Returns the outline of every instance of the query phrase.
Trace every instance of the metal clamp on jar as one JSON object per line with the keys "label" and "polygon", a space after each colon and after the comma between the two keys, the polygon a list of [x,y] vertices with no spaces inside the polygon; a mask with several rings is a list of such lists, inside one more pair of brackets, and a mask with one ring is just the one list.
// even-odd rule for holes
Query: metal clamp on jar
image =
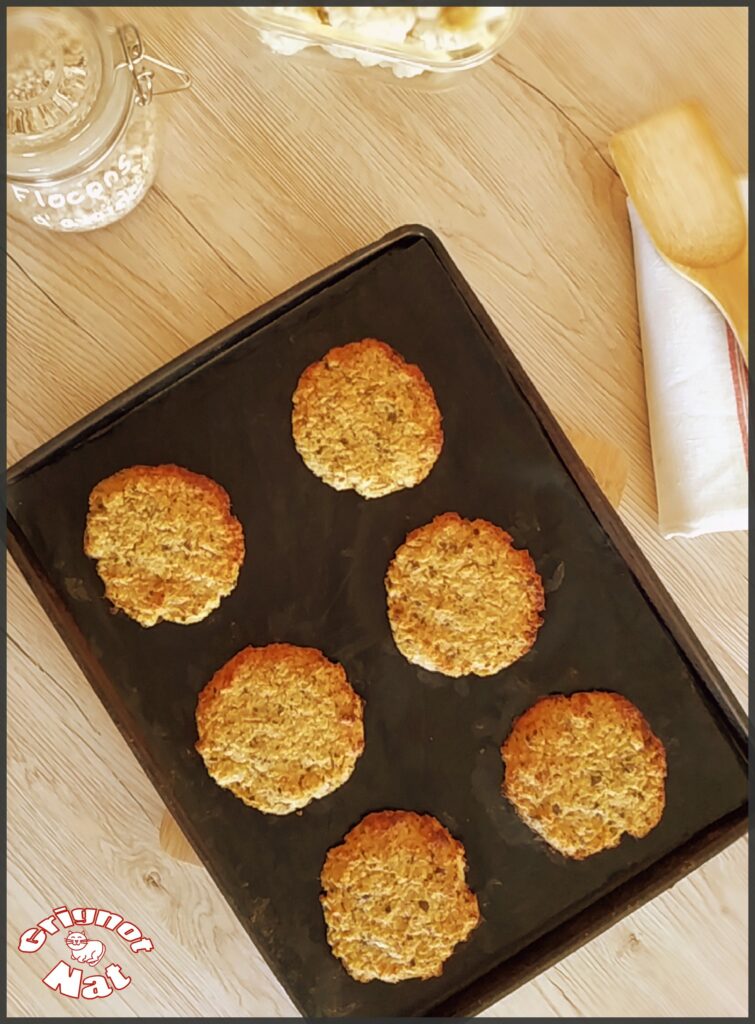
{"label": "metal clamp on jar", "polygon": [[[187,72],[146,54],[138,31],[133,25],[115,26],[106,23],[95,8],[16,8],[7,11],[7,172],[9,212],[42,227],[60,231],[86,231],[112,223],[134,209],[152,185],[157,170],[159,128],[153,96],[188,88],[192,82]],[[155,67],[177,76],[177,82],[168,87],[156,87]]]}

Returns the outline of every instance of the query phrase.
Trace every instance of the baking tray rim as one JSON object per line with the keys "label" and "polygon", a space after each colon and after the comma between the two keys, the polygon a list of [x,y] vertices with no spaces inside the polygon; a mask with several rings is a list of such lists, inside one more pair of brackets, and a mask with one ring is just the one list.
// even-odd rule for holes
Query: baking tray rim
{"label": "baking tray rim", "polygon": [[[507,372],[532,410],[553,449],[644,594],[647,601],[692,668],[709,702],[724,719],[737,750],[746,766],[748,746],[746,713],[659,579],[651,565],[593,477],[434,231],[422,225],[410,224],[398,228],[284,291],[169,361],[16,462],[6,473],[7,493],[18,481],[106,428],[143,403],[226,352],[293,307],[395,247],[426,241],[475,319],[503,372]],[[718,820],[492,969],[420,1015],[425,1016],[471,1016],[491,1005],[677,882],[747,831],[748,807],[746,803]],[[246,931],[244,916],[214,874],[211,860],[203,855],[201,830],[195,831],[191,818],[171,797],[146,745],[140,745],[131,715],[124,707],[61,596],[39,563],[19,524],[7,509],[8,551],[116,726]],[[287,988],[285,979],[272,971],[300,1013],[308,1016]],[[266,954],[249,936],[271,969]]]}

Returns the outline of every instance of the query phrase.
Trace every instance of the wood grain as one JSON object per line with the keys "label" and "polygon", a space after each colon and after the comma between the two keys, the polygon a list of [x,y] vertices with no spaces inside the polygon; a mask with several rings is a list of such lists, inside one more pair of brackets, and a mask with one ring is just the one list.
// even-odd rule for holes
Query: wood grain
{"label": "wood grain", "polygon": [[[157,186],[138,209],[118,225],[86,235],[55,237],[11,221],[8,239],[8,460],[12,462],[195,342],[304,277],[404,222],[424,222],[438,232],[561,423],[616,444],[628,457],[628,477],[620,513],[741,701],[747,700],[746,534],[663,541],[657,530],[630,242],[623,190],[607,156],[610,135],[655,110],[694,95],[706,105],[736,172],[747,170],[747,11],[733,8],[536,8],[497,59],[447,93],[413,91],[274,58],[259,51],[235,14],[225,8],[125,8],[159,56],[189,67],[195,78],[192,92],[159,100],[167,120],[166,151]],[[23,1016],[288,1016],[294,1011],[204,870],[165,855],[156,838],[164,808],[13,566],[9,571],[8,748],[8,1013]],[[493,1008],[490,1016],[741,1016],[747,1013],[746,843],[743,839],[664,895]],[[83,902],[124,909],[156,942],[149,958],[129,958],[134,984],[111,999],[72,1002],[50,993],[40,982],[42,955],[19,955],[16,936],[61,903]]]}
{"label": "wood grain", "polygon": [[628,475],[628,459],[620,447],[600,438],[596,438],[582,430],[572,427],[565,426],[565,431],[575,449],[612,505],[616,508],[620,506],[626,486]]}

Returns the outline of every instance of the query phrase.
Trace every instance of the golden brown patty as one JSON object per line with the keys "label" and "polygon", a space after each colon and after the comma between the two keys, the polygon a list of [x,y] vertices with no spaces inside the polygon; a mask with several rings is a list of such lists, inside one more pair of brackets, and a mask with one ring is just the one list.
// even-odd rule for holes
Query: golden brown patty
{"label": "golden brown patty", "polygon": [[389,620],[397,647],[408,660],[427,669],[455,677],[472,673],[481,676],[492,675],[514,662],[531,649],[542,621],[540,613],[544,607],[543,583],[527,550],[514,549],[510,535],[486,520],[465,520],[455,513],[446,513],[410,533],[390,564],[386,578]]}
{"label": "golden brown patty", "polygon": [[245,552],[242,524],[231,514],[229,494],[213,480],[174,465],[129,467],[100,482],[91,492],[84,541],[85,554],[97,560],[97,571],[103,581],[107,598],[118,608],[146,627],[163,620],[184,624],[200,622],[234,589]]}
{"label": "golden brown patty", "polygon": [[292,427],[296,448],[311,471],[336,490],[353,489],[366,498],[380,497],[403,488],[413,487],[428,475],[440,453],[443,441],[440,413],[432,390],[419,367],[409,364],[387,344],[372,338],[331,349],[320,361],[309,366],[300,377],[293,399]]}
{"label": "golden brown patty", "polygon": [[405,811],[385,811],[369,814],[347,834],[342,844],[329,850],[321,873],[322,901],[329,945],[351,976],[362,983],[377,979],[387,982],[438,976],[457,943],[465,940],[480,920],[477,898],[465,882],[466,861],[464,847],[433,817]]}
{"label": "golden brown patty", "polygon": [[501,750],[505,768],[503,791],[526,824],[564,855],[579,860],[617,845],[625,831],[638,838],[647,835],[660,821],[665,805],[666,756],[662,742],[653,734],[639,710],[626,698],[610,692],[582,692],[569,696],[549,696],[538,701],[516,720]]}
{"label": "golden brown patty", "polygon": [[286,814],[334,791],[349,778],[364,747],[363,702],[350,686],[343,667],[326,659],[319,650],[273,643],[265,647],[247,647],[225,664],[199,694],[196,716],[199,739],[196,746],[211,776],[250,806],[271,814]]}

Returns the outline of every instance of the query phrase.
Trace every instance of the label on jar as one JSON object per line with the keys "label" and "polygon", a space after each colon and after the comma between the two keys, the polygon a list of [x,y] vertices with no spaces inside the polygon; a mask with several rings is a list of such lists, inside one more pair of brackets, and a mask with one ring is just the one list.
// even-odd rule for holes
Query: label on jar
{"label": "label on jar", "polygon": [[86,230],[113,222],[135,207],[151,185],[156,171],[156,143],[152,118],[142,116],[135,119],[108,162],[90,172],[59,185],[9,183],[11,193],[27,220],[49,229],[67,231]]}

